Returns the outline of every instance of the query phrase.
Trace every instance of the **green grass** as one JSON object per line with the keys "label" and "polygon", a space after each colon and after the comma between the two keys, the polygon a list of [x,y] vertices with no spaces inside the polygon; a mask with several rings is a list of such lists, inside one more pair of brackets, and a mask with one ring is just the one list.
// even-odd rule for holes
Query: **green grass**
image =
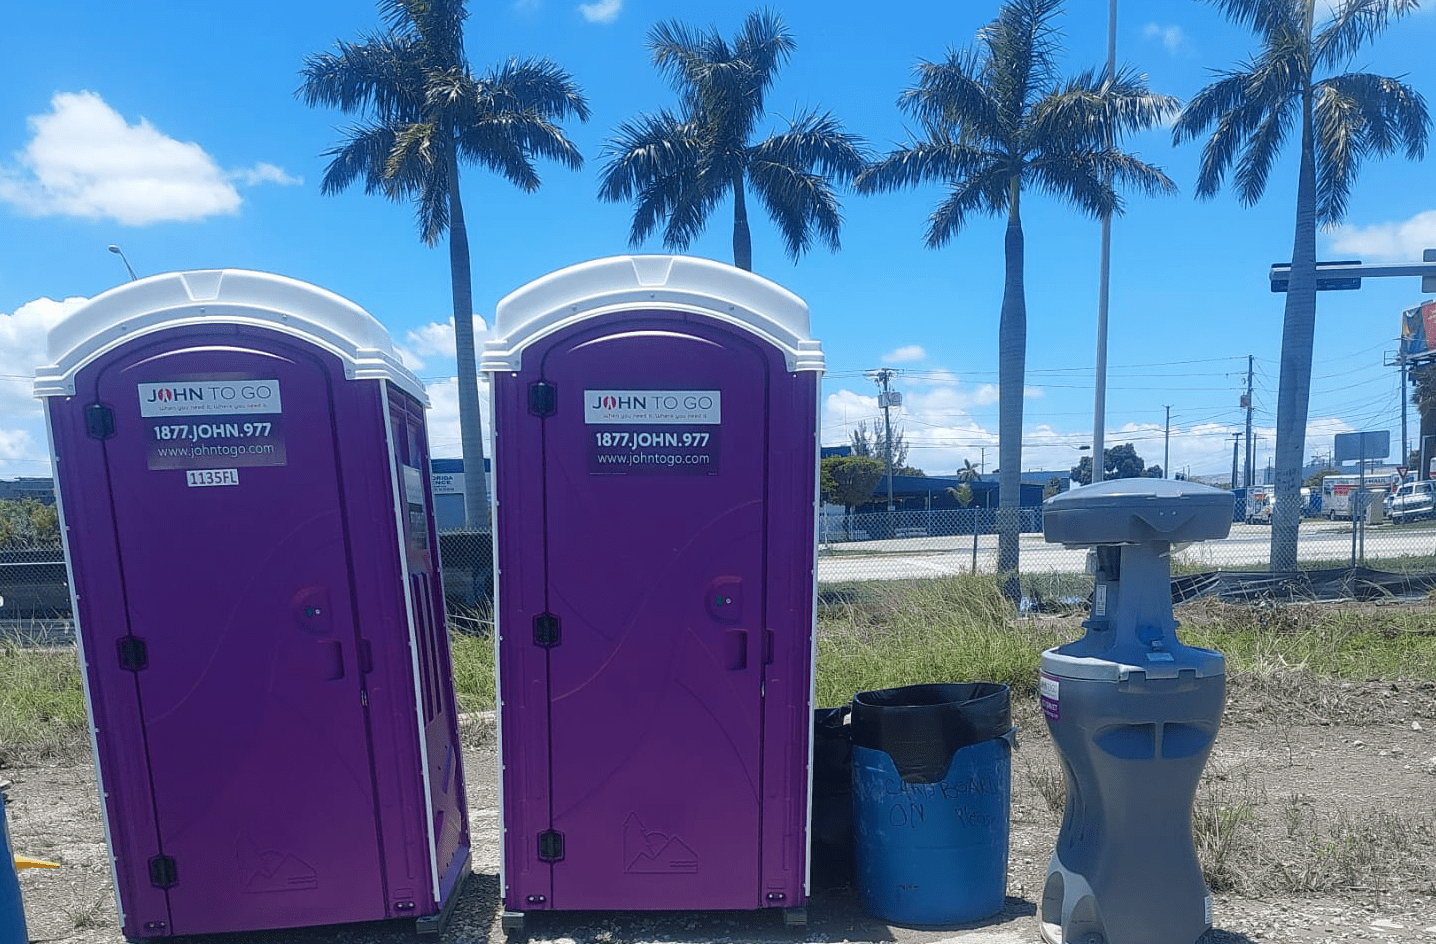
{"label": "green grass", "polygon": [[[857,692],[919,683],[985,681],[1011,685],[1014,701],[1034,699],[1041,651],[1082,635],[1080,607],[1062,616],[1018,616],[1001,596],[992,575],[824,585],[820,593],[817,674],[817,705],[845,704]],[[1275,682],[1289,689],[1311,680],[1391,680],[1436,681],[1436,620],[1428,605],[1313,604],[1233,605],[1202,601],[1177,608],[1182,641],[1223,651],[1233,678]],[[0,767],[28,762],[84,747],[86,723],[75,649],[34,647],[0,642]],[[491,613],[479,611],[455,614],[452,652],[457,703],[462,713],[491,710],[496,704]],[[1085,597],[1091,578],[1056,574],[1022,578],[1026,595],[1048,602]]]}
{"label": "green grass", "polygon": [[83,747],[86,739],[86,713],[75,647],[29,647],[7,640],[0,643],[0,767],[58,756]]}
{"label": "green grass", "polygon": [[1436,631],[1431,610],[1425,606],[1309,604],[1262,605],[1258,606],[1205,603],[1179,609],[1182,625],[1178,633],[1185,643],[1221,650],[1235,670],[1263,676],[1300,673],[1321,678],[1356,680],[1385,679],[1436,680]]}
{"label": "green grass", "polygon": [[496,702],[496,691],[494,665],[494,642],[491,636],[454,633],[451,637],[451,650],[456,701],[460,712],[465,713],[494,709]]}
{"label": "green grass", "polygon": [[985,681],[1011,685],[1015,698],[1035,694],[1040,651],[1072,638],[1070,632],[1060,632],[1047,623],[1017,618],[1001,595],[993,577],[980,575],[926,580],[879,582],[828,588],[820,607],[817,646],[817,704],[834,705],[848,701],[857,692],[919,683]]}

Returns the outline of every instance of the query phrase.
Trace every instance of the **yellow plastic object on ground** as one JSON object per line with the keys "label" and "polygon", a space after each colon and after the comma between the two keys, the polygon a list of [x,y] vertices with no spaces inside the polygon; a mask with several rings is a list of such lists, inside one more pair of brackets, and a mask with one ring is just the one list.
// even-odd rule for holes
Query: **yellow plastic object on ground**
{"label": "yellow plastic object on ground", "polygon": [[50,869],[59,868],[61,864],[57,863],[33,858],[25,856],[16,855],[14,858],[15,867],[17,871],[25,869]]}

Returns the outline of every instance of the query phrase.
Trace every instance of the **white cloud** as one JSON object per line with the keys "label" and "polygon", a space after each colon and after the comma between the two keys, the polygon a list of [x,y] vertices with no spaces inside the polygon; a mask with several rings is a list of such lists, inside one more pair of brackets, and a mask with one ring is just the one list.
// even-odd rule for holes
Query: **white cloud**
{"label": "white cloud", "polygon": [[[404,365],[414,371],[423,370],[429,363],[429,358],[440,358],[435,368],[448,372],[452,370],[457,358],[454,323],[452,316],[447,322],[430,322],[407,331],[402,342],[396,342],[396,349]],[[473,315],[476,348],[480,348],[490,332],[483,316]]]}
{"label": "white cloud", "polygon": [[259,162],[252,167],[231,172],[230,178],[247,185],[254,185],[266,183],[274,183],[287,186],[294,185],[302,185],[303,179],[289,174],[276,165],[266,162]]}
{"label": "white cloud", "polygon": [[44,298],[25,303],[12,314],[0,313],[0,349],[4,359],[0,369],[0,477],[50,475],[50,462],[47,436],[44,430],[42,405],[33,396],[34,369],[48,361],[46,340],[49,329],[65,316],[89,300],[77,297],[60,301]]}
{"label": "white cloud", "polygon": [[1143,28],[1142,34],[1144,39],[1159,41],[1170,55],[1176,55],[1186,52],[1190,45],[1185,33],[1180,26],[1172,25],[1164,25],[1149,21]]}
{"label": "white cloud", "polygon": [[578,10],[587,21],[597,23],[613,23],[618,17],[622,8],[623,0],[596,0],[596,2],[579,4]]}
{"label": "white cloud", "polygon": [[1335,228],[1330,234],[1332,250],[1342,254],[1350,254],[1368,261],[1395,262],[1419,262],[1422,258],[1423,249],[1436,246],[1436,209],[1420,212],[1406,220],[1362,226],[1342,225]]}
{"label": "white cloud", "polygon": [[160,131],[143,118],[133,125],[94,92],[58,93],[51,99],[51,112],[27,119],[33,137],[17,156],[18,166],[0,168],[0,200],[33,216],[64,216],[113,221],[128,225],[195,221],[238,212],[242,200],[231,179],[247,184],[298,182],[278,167],[263,163],[227,174],[199,144],[179,141]]}
{"label": "white cloud", "polygon": [[900,347],[882,357],[883,363],[910,363],[925,360],[927,355],[923,347],[919,345],[913,344]]}
{"label": "white cloud", "polygon": [[[462,444],[458,408],[458,378],[449,377],[426,383],[426,390],[430,399],[430,405],[426,418],[431,457],[436,458],[462,458]],[[487,418],[489,414],[489,387],[486,376],[481,374],[479,378],[480,413],[483,418],[483,430],[485,445],[485,455],[492,459],[494,446],[493,431]]]}

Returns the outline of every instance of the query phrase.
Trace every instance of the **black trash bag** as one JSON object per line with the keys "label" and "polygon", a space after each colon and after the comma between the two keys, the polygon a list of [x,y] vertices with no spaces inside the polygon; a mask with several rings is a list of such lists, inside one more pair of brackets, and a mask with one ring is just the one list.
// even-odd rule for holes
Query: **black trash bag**
{"label": "black trash bag", "polygon": [[1012,731],[1009,687],[998,683],[979,682],[955,684],[923,684],[859,693],[853,698],[850,737],[853,745],[886,752],[892,759],[904,783],[933,783],[943,780],[958,749],[994,738],[1008,737]]}
{"label": "black trash bag", "polygon": [[828,891],[852,887],[855,881],[855,872],[851,766],[851,744],[847,721],[850,711],[850,704],[837,707],[816,709],[814,715],[812,823],[811,830],[811,886],[814,891]]}

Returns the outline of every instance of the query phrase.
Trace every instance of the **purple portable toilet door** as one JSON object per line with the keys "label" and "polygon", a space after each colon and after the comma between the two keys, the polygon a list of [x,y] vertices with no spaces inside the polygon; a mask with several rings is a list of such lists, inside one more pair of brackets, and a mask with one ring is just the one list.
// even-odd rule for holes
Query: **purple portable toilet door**
{"label": "purple portable toilet door", "polygon": [[[770,386],[785,390],[790,380],[780,351],[713,319],[671,312],[627,312],[597,317],[527,348],[520,373],[495,376],[499,440],[512,458],[500,464],[500,560],[524,563],[500,596],[507,633],[534,631],[536,645],[512,645],[502,666],[513,725],[503,736],[521,740],[508,786],[507,893],[510,907],[577,909],[751,909],[783,902],[783,893],[765,897],[765,889],[787,888],[787,905],[800,899],[802,818],[783,803],[801,801],[802,790],[765,805],[764,736],[780,730],[804,756],[791,765],[801,773],[807,750],[801,730],[765,717],[764,686],[765,672],[806,679],[806,668],[787,664],[806,651],[807,625],[795,628],[804,644],[774,648],[768,626]],[[780,854],[786,874],[775,875],[764,852],[764,815],[785,826],[799,852]],[[542,564],[535,560],[530,527],[542,529]],[[521,481],[541,468],[541,482]]]}
{"label": "purple portable toilet door", "polygon": [[[105,775],[130,803],[120,856],[131,879],[148,872],[127,900],[127,936],[308,925],[385,917],[377,834],[354,823],[376,824],[372,764],[367,741],[331,410],[333,377],[343,378],[341,364],[275,334],[256,340],[256,331],[185,331],[182,345],[162,331],[125,353],[86,368],[77,376],[77,401],[106,403],[114,412],[113,436],[79,440],[104,455],[101,461],[65,456],[105,471],[120,576],[111,598],[81,601],[115,637],[110,648],[87,653],[115,701],[105,707],[113,725],[138,731],[146,752]],[[230,442],[225,455],[203,456],[206,440]],[[255,489],[270,496],[267,514],[254,514]],[[249,404],[243,411],[226,406],[237,396]]]}

